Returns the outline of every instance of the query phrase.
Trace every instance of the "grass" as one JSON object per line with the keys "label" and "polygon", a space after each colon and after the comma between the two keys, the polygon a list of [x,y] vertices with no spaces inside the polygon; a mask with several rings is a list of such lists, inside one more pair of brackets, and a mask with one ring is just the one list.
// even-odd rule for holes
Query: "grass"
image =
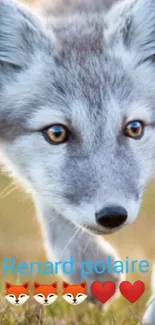
{"label": "grass", "polygon": [[78,325],[76,324],[85,325],[118,325],[135,325],[140,319],[142,313],[141,311],[144,307],[145,299],[139,302],[132,306],[122,298],[117,302],[106,312],[99,310],[98,306],[93,306],[89,303],[86,303],[80,306],[74,307],[68,305],[64,302],[55,303],[53,306],[44,308],[39,305],[35,305],[31,300],[23,307],[12,307],[3,300],[1,303],[0,314],[0,324],[4,324],[9,325],[13,324],[22,325],[30,324],[34,325],[37,324],[70,325]]}
{"label": "grass", "polygon": [[[33,282],[34,278],[29,276],[20,278],[9,276],[5,277],[2,273],[2,259],[5,257],[14,257],[17,262],[24,261],[28,262],[36,260],[42,262],[46,260],[46,256],[43,247],[43,243],[39,225],[35,216],[35,211],[31,200],[20,190],[10,186],[10,181],[5,175],[0,175],[0,216],[1,220],[0,237],[0,290],[1,294],[0,313],[0,324],[5,325],[10,325],[14,324],[21,325],[34,324],[67,325],[104,325],[136,325],[141,318],[145,308],[145,304],[150,294],[150,274],[131,274],[127,277],[130,281],[141,280],[145,282],[146,286],[146,291],[139,301],[132,305],[121,297],[113,303],[107,311],[101,310],[101,303],[93,305],[86,300],[84,304],[75,307],[71,307],[60,298],[54,305],[45,309],[38,305],[32,298],[22,307],[15,308],[8,304],[4,297],[4,285],[5,281],[9,281],[13,283],[21,283],[25,281]],[[108,241],[112,243],[118,250],[123,261],[127,255],[131,259],[147,259],[152,264],[155,257],[155,248],[154,244],[155,230],[155,204],[154,200],[155,186],[153,181],[149,188],[146,192],[144,202],[139,217],[134,224],[128,227],[120,232],[107,237]],[[50,276],[45,277],[36,276],[35,280],[45,283],[50,283],[54,279]]]}

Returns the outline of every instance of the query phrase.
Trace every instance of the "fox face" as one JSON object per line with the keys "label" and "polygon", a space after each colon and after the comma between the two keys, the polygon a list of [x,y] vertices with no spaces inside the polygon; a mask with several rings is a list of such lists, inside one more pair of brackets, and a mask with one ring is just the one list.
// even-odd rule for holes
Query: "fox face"
{"label": "fox face", "polygon": [[57,282],[51,283],[53,284],[46,285],[42,285],[37,282],[34,282],[34,292],[33,296],[35,300],[39,303],[43,305],[50,305],[54,303],[58,297],[57,288]]}
{"label": "fox face", "polygon": [[4,160],[10,170],[30,188],[40,203],[45,220],[55,212],[61,217],[96,234],[111,233],[133,222],[138,214],[143,192],[154,172],[155,142],[155,96],[154,87],[155,65],[154,61],[155,51],[155,3],[151,0],[125,1],[116,5],[106,16],[102,13],[75,15],[74,19],[55,20],[46,29],[46,24],[24,7],[7,0],[0,0],[0,75],[0,145]]}
{"label": "fox face", "polygon": [[78,305],[84,302],[84,300],[88,297],[87,290],[87,284],[85,281],[81,283],[76,285],[70,285],[69,283],[65,282],[63,282],[63,299],[67,302],[72,305]]}
{"label": "fox face", "polygon": [[29,284],[26,282],[21,285],[13,285],[7,282],[5,284],[5,297],[9,303],[13,304],[11,305],[19,306],[23,305],[29,298],[29,294],[28,290]]}

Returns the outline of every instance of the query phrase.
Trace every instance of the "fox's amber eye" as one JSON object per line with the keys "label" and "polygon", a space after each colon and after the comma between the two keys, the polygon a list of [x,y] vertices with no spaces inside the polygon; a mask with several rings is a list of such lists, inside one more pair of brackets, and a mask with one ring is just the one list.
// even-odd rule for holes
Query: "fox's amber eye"
{"label": "fox's amber eye", "polygon": [[129,122],[126,126],[124,130],[124,134],[127,136],[138,140],[139,139],[144,135],[144,124],[140,121],[131,121],[133,122]]}
{"label": "fox's amber eye", "polygon": [[47,140],[52,144],[61,144],[67,141],[69,137],[69,132],[66,127],[60,124],[56,125],[54,125],[44,130],[44,134]]}

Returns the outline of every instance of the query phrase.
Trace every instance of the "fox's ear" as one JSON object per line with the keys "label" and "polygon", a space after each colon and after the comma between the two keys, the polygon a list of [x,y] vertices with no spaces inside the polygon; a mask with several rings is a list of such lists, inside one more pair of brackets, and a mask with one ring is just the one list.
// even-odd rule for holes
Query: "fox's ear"
{"label": "fox's ear", "polygon": [[40,283],[36,282],[34,282],[34,289],[36,289],[40,287],[41,286]]}
{"label": "fox's ear", "polygon": [[87,282],[85,281],[81,282],[80,285],[81,287],[86,289],[87,287]]}
{"label": "fox's ear", "polygon": [[11,288],[12,286],[13,285],[7,282],[5,284],[5,290],[7,290]]}
{"label": "fox's ear", "polygon": [[24,282],[22,285],[22,287],[25,287],[23,288],[28,289],[29,285],[29,283],[28,282]]}
{"label": "fox's ear", "polygon": [[[113,7],[107,16],[107,24],[109,24],[109,28],[107,28],[107,40],[112,41],[111,44],[117,45],[123,44],[127,50],[131,58],[134,57],[136,60],[138,65],[144,62],[151,60],[155,61],[155,0],[129,0],[121,2]],[[119,47],[119,51],[121,51],[121,47]]]}
{"label": "fox's ear", "polygon": [[64,281],[63,282],[63,289],[65,289],[70,286],[70,284]]}
{"label": "fox's ear", "polygon": [[26,6],[17,4],[14,0],[0,0],[0,72],[8,65],[12,68],[17,69],[26,67],[31,60],[34,59],[34,56],[39,57],[41,52],[44,52],[46,50],[53,52],[54,42],[54,38],[52,34],[46,31],[44,24],[39,17],[35,16]]}
{"label": "fox's ear", "polygon": [[56,290],[58,286],[58,283],[56,282],[52,283],[51,286],[55,288]]}

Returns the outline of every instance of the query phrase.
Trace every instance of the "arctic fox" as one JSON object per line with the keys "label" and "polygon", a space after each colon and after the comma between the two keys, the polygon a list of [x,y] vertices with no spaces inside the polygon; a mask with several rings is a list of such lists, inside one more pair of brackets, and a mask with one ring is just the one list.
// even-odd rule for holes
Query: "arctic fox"
{"label": "arctic fox", "polygon": [[[89,6],[75,6],[65,14],[56,14],[46,19],[46,15],[36,15],[24,6],[8,0],[0,0],[0,150],[3,157],[3,161],[14,176],[21,180],[31,190],[43,231],[48,256],[52,259],[68,260],[70,256],[75,256],[77,268],[74,274],[66,279],[71,283],[80,283],[79,262],[84,259],[92,261],[107,260],[107,255],[112,256],[113,260],[118,259],[116,252],[100,235],[112,233],[121,229],[134,221],[138,214],[143,192],[154,171],[155,145],[155,93],[154,88],[155,62],[155,2],[151,0],[130,0],[118,3],[107,13],[97,0],[98,8],[96,8],[91,0]],[[102,275],[91,274],[86,279],[88,286],[95,280],[101,281],[112,280],[119,284],[120,276],[106,272]]]}

